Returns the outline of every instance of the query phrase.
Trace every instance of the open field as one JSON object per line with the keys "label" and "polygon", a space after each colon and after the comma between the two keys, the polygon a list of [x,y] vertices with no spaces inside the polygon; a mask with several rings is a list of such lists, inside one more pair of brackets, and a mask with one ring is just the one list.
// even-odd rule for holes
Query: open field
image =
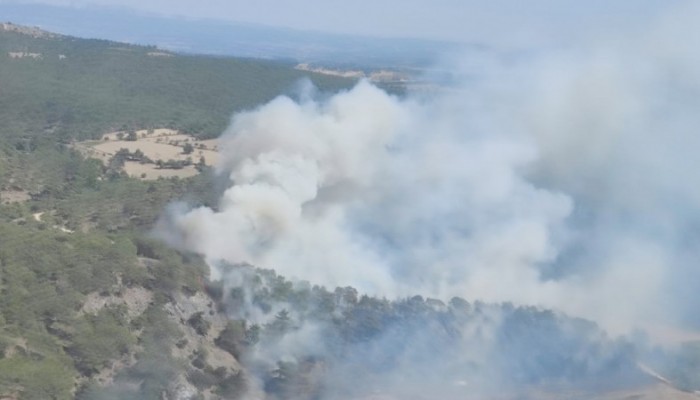
{"label": "open field", "polygon": [[28,201],[31,197],[27,191],[21,190],[15,190],[9,189],[11,190],[4,190],[0,191],[0,203],[5,204],[9,204],[14,203]]}
{"label": "open field", "polygon": [[[198,171],[194,164],[198,163],[208,166],[214,166],[218,161],[218,145],[215,139],[201,140],[171,129],[159,128],[150,130],[138,130],[132,133],[132,141],[128,139],[130,133],[120,131],[107,133],[102,136],[101,140],[80,142],[75,144],[75,148],[88,157],[97,158],[107,165],[121,149],[126,149],[132,154],[138,151],[144,154],[146,161],[124,160],[123,170],[130,176],[148,180],[172,177],[188,177],[196,175]],[[159,166],[159,162],[165,163],[169,161],[189,161],[189,165],[178,168],[170,168]],[[188,145],[192,146],[192,151],[187,155],[184,148]]]}
{"label": "open field", "polygon": [[395,82],[409,83],[410,77],[407,73],[383,69],[371,71],[367,73],[361,70],[353,69],[339,69],[327,68],[319,66],[313,66],[307,63],[302,63],[295,66],[296,70],[311,72],[324,75],[352,79],[359,79],[366,78],[378,84],[383,83],[397,83]]}

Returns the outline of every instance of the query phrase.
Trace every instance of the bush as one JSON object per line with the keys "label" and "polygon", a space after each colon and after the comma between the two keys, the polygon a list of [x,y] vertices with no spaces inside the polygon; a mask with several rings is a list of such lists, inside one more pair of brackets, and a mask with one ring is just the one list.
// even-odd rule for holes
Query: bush
{"label": "bush", "polygon": [[135,343],[135,339],[131,334],[122,316],[123,310],[116,308],[105,308],[95,316],[85,316],[83,320],[79,321],[75,336],[67,350],[74,359],[77,367],[82,373],[89,376],[103,368],[109,366],[112,361],[129,351],[129,346]]}
{"label": "bush", "polygon": [[245,343],[246,333],[245,321],[229,321],[225,328],[215,340],[215,344],[219,347],[228,352],[236,358],[240,358],[242,344]]}
{"label": "bush", "polygon": [[206,336],[210,328],[211,324],[210,322],[206,320],[204,316],[204,312],[196,312],[187,320],[187,324],[193,328],[198,334],[202,336]]}

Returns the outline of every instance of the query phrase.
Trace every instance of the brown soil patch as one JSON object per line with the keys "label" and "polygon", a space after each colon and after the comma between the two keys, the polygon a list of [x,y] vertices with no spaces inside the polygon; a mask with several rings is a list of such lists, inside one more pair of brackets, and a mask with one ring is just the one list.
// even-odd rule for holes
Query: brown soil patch
{"label": "brown soil patch", "polygon": [[31,197],[28,192],[21,190],[2,190],[0,193],[0,200],[3,204],[7,204],[23,202],[27,201],[31,199]]}
{"label": "brown soil patch", "polygon": [[153,57],[173,57],[173,54],[164,52],[148,52],[147,55]]}
{"label": "brown soil patch", "polygon": [[143,287],[124,288],[120,296],[111,295],[107,296],[102,296],[98,293],[90,293],[87,297],[81,311],[90,314],[96,314],[104,307],[115,305],[126,305],[128,314],[132,318],[139,316],[147,309],[153,298],[153,293]]}
{"label": "brown soil patch", "polygon": [[158,169],[152,164],[143,164],[136,162],[127,161],[124,166],[124,171],[130,176],[146,180],[155,180],[159,178],[167,178],[174,177],[185,178],[197,175],[199,172],[192,166],[185,167],[177,170],[173,169]]}
{"label": "brown soil patch", "polygon": [[341,77],[346,78],[353,78],[357,79],[365,77],[365,73],[359,70],[338,70],[320,67],[314,67],[306,63],[296,65],[295,69],[305,71],[326,75]]}
{"label": "brown soil patch", "polygon": [[[165,304],[165,309],[173,322],[180,324],[187,343],[181,348],[173,347],[173,356],[182,359],[189,358],[197,349],[205,349],[207,354],[207,363],[214,368],[224,367],[232,372],[240,371],[241,367],[237,360],[229,353],[215,345],[214,341],[225,327],[228,321],[223,314],[215,312],[213,301],[201,292],[191,296],[177,295],[174,303]],[[206,336],[201,336],[190,326],[186,322],[192,315],[202,311],[204,319],[211,325]]]}
{"label": "brown soil patch", "polygon": [[[135,131],[138,140],[124,140],[127,136],[127,132],[111,132],[103,135],[102,140],[76,143],[74,147],[86,156],[102,160],[106,164],[121,149],[126,149],[132,153],[138,150],[144,153],[154,163],[143,163],[136,161],[124,161],[124,171],[130,176],[147,180],[162,178],[177,177],[183,178],[195,176],[198,172],[194,165],[202,160],[206,166],[214,166],[218,161],[219,157],[217,141],[212,139],[208,140],[200,140],[172,129],[159,128],[151,130],[141,130]],[[155,162],[160,161],[166,162],[170,160],[183,161],[190,159],[192,165],[177,169],[158,168]],[[195,149],[189,154],[184,154],[183,149],[188,143]]]}
{"label": "brown soil patch", "polygon": [[8,52],[8,56],[13,59],[20,59],[24,58],[41,59],[43,54],[39,53],[19,52]]}
{"label": "brown soil patch", "polygon": [[368,74],[360,70],[345,70],[320,67],[315,67],[307,63],[302,63],[295,66],[295,69],[310,72],[332,76],[355,79],[367,78],[373,82],[384,83],[395,82],[405,83],[409,81],[410,77],[405,73],[389,70],[379,70],[373,71]]}

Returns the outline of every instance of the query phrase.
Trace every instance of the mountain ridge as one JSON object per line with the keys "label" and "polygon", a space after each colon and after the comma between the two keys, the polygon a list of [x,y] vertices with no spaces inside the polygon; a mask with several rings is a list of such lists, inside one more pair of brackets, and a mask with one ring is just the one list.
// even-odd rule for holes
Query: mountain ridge
{"label": "mountain ridge", "polygon": [[[153,44],[166,49],[179,52],[286,60],[292,60],[298,63],[316,63],[327,66],[379,68],[387,67],[422,68],[429,67],[440,56],[455,49],[483,50],[482,46],[423,39],[367,37],[306,31],[253,24],[159,16],[137,13],[120,8],[84,7],[80,8],[8,3],[0,5],[0,14],[18,23],[40,26],[45,29],[81,37],[95,37],[138,44]],[[122,28],[129,25],[128,31]]]}

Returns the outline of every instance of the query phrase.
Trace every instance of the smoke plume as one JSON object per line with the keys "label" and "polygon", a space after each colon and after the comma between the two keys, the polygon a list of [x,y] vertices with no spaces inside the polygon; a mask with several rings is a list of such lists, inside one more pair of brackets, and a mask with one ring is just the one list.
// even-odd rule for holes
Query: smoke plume
{"label": "smoke plume", "polygon": [[397,298],[417,294],[444,299],[455,296],[486,301],[538,305],[595,320],[616,333],[660,323],[687,326],[700,324],[690,311],[699,305],[690,297],[699,287],[697,236],[700,232],[700,134],[700,59],[696,7],[660,20],[641,35],[627,35],[583,44],[575,48],[505,57],[494,53],[483,63],[460,59],[455,69],[465,83],[449,88],[395,97],[363,80],[352,89],[326,98],[307,91],[295,99],[284,95],[256,109],[235,115],[221,138],[222,160],[219,170],[231,180],[216,209],[202,207],[171,215],[176,244],[206,256],[217,278],[217,260],[274,268],[281,275],[330,287],[353,286],[362,293]]}

